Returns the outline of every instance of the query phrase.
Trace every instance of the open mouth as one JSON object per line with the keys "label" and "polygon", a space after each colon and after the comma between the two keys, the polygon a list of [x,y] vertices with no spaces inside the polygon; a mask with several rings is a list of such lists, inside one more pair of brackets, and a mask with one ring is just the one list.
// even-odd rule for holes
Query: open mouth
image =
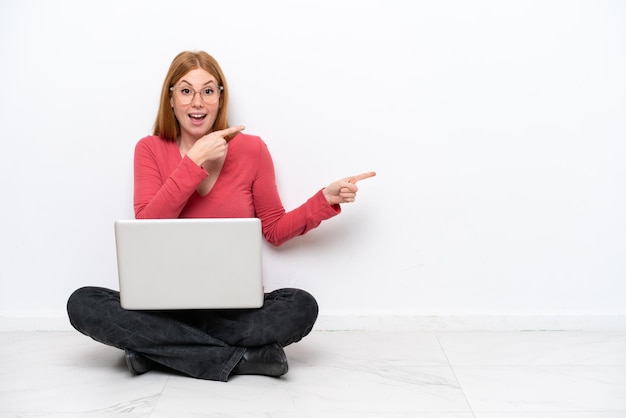
{"label": "open mouth", "polygon": [[194,114],[189,114],[189,117],[194,121],[202,121],[205,119],[207,115],[203,113],[198,113]]}

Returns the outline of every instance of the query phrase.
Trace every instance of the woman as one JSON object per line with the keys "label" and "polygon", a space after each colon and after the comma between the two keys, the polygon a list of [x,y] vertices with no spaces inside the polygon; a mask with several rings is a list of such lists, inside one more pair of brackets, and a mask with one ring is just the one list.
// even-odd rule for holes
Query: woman
{"label": "woman", "polygon": [[[165,78],[153,136],[144,137],[136,145],[134,161],[134,207],[136,218],[184,218],[257,217],[261,219],[263,235],[271,243],[277,246],[316,227],[323,221],[340,213],[340,204],[354,202],[357,190],[356,182],[376,174],[371,172],[339,180],[319,191],[297,209],[286,212],[277,193],[273,163],[266,145],[259,137],[243,134],[243,126],[228,127],[229,92],[223,72],[214,58],[205,52],[185,51],[175,57]],[[124,350],[128,367],[132,374],[144,373],[157,363],[196,378],[225,381],[233,374],[256,374],[279,377],[289,370],[283,347],[301,339],[311,331],[318,314],[318,305],[311,295],[300,289],[279,289],[265,295],[263,308],[246,310],[167,311],[160,312],[128,311],[121,308],[118,291],[96,287],[85,287],[75,291],[69,298],[67,307],[70,321],[77,330],[98,341]]]}

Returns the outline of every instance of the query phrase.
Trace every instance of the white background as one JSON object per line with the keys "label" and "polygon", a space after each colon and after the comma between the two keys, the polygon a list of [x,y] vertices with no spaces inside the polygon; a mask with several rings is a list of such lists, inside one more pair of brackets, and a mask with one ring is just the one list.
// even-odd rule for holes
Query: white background
{"label": "white background", "polygon": [[132,217],[132,161],[135,142],[152,131],[162,81],[173,57],[182,50],[203,49],[219,59],[231,88],[231,124],[246,124],[247,132],[264,138],[275,160],[279,189],[287,210],[295,207],[333,180],[365,171],[376,170],[379,176],[362,182],[357,202],[307,235],[277,248],[265,248],[266,287],[293,286],[308,290],[318,298],[322,315],[438,316],[457,315],[626,315],[626,3],[621,1],[443,1],[365,0],[110,1],[106,2],[3,0],[0,4],[1,153],[0,316],[63,316],[66,299],[77,286],[92,285],[118,288],[112,221]]}

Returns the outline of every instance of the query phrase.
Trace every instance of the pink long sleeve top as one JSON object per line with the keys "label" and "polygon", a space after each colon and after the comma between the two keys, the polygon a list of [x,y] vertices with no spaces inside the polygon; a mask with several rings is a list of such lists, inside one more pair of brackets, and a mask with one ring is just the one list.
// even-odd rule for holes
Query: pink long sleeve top
{"label": "pink long sleeve top", "polygon": [[229,142],[225,162],[213,188],[204,197],[195,190],[209,174],[186,156],[181,157],[177,143],[168,141],[156,136],[149,136],[142,139],[136,144],[134,162],[134,210],[137,219],[179,218],[224,218],[257,217],[261,220],[263,234],[268,241],[277,246],[316,227],[323,221],[341,213],[340,205],[329,205],[321,190],[300,206],[288,212],[284,209],[276,187],[273,162],[267,146],[260,137],[239,133]]}

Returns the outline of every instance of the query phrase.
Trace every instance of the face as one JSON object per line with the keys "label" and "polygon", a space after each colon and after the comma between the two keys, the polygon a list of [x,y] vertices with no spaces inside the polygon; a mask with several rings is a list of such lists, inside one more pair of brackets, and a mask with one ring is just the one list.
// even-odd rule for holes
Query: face
{"label": "face", "polygon": [[[187,137],[196,140],[205,135],[211,131],[215,122],[220,105],[218,100],[213,103],[206,103],[200,92],[213,91],[219,96],[219,86],[214,76],[203,69],[194,69],[185,74],[174,86],[174,90],[171,95],[170,102],[180,126],[182,137]],[[181,97],[176,91],[182,89],[189,96],[193,96],[190,103],[186,104],[181,103]],[[205,96],[207,101],[211,102],[210,96]]]}

